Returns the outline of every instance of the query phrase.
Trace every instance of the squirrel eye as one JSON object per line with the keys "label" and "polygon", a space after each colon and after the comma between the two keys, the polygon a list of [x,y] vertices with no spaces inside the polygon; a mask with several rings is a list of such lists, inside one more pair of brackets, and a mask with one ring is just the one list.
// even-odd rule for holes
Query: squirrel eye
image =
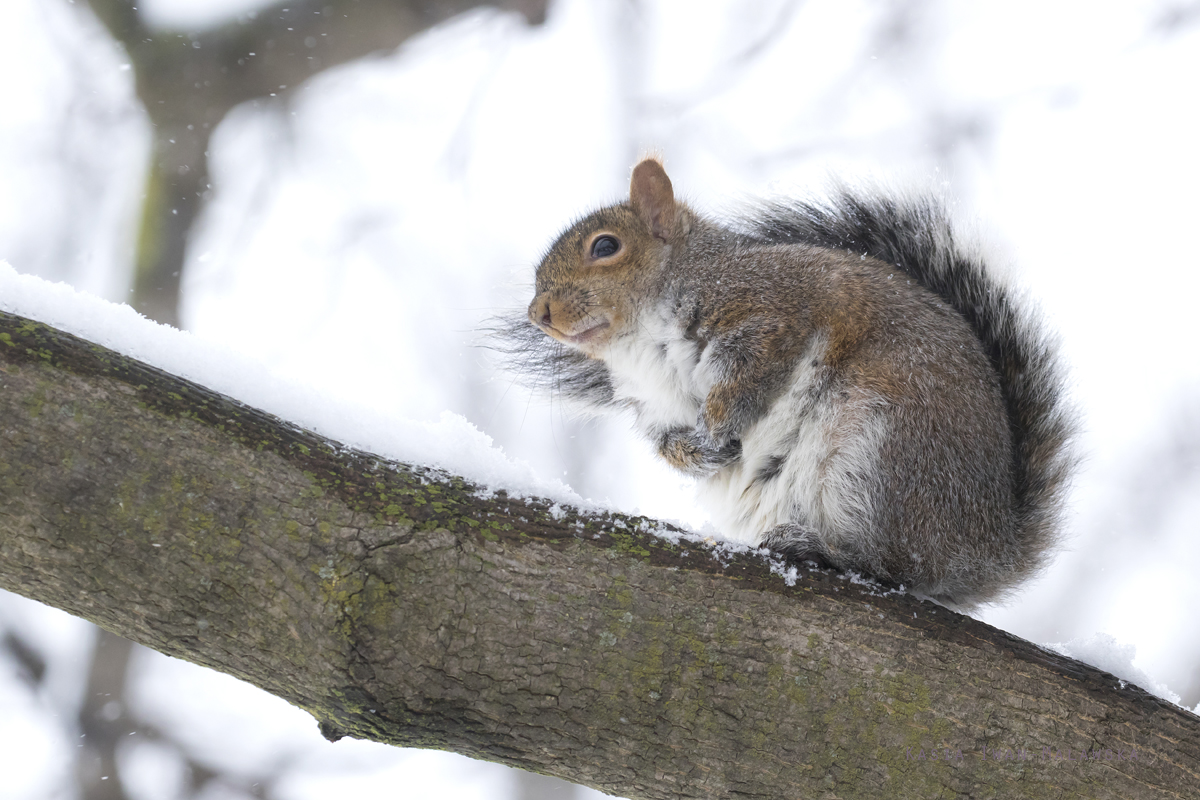
{"label": "squirrel eye", "polygon": [[614,255],[620,248],[620,242],[614,237],[610,235],[603,235],[596,238],[592,244],[591,251],[591,258],[596,259],[604,258]]}

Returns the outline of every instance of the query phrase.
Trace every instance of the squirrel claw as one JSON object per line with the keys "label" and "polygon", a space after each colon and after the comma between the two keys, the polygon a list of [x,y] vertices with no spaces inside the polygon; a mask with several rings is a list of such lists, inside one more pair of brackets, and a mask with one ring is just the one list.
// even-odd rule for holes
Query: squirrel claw
{"label": "squirrel claw", "polygon": [[740,458],[742,449],[741,441],[736,439],[719,446],[705,430],[682,428],[672,428],[660,437],[658,451],[661,456],[677,469],[691,475],[701,477],[709,475]]}

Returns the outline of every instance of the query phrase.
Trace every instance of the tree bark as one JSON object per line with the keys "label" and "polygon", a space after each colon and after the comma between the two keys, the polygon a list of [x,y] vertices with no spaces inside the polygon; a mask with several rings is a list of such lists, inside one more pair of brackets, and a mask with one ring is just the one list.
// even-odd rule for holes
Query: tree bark
{"label": "tree bark", "polygon": [[631,798],[742,797],[1182,798],[1200,796],[1200,718],[1102,672],[930,603],[826,571],[801,569],[792,587],[768,558],[651,533],[666,526],[644,518],[589,514],[492,492],[436,469],[390,462],[346,448],[235,401],[39,323],[0,314],[0,586],[79,615],[149,647],[235,675],[310,711],[330,739],[346,735],[399,745],[447,749],[557,776]]}

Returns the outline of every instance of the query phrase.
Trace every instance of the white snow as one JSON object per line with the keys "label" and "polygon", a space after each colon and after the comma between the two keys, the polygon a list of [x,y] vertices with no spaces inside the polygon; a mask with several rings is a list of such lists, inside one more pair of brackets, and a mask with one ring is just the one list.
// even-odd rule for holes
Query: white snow
{"label": "white snow", "polygon": [[585,500],[560,480],[539,478],[527,463],[508,458],[489,437],[459,415],[444,411],[437,422],[413,421],[388,413],[385,406],[356,405],[344,399],[324,396],[312,386],[275,376],[258,359],[182,331],[151,321],[127,306],[110,302],[62,284],[19,273],[6,262],[0,260],[0,310],[42,322],[211,389],[350,446],[388,459],[448,470],[495,491],[503,490],[513,497],[541,497],[595,511],[610,510],[606,506]]}
{"label": "white snow", "polygon": [[1134,665],[1137,647],[1133,644],[1123,644],[1110,634],[1099,632],[1090,636],[1077,638],[1064,643],[1046,643],[1043,647],[1091,665],[1138,686],[1176,705],[1180,705],[1180,696],[1166,686],[1154,680],[1144,671]]}
{"label": "white snow", "polygon": [[[210,145],[213,198],[190,240],[181,313],[210,363],[192,378],[230,394],[241,391],[238,365],[253,364],[255,392],[286,396],[238,398],[381,455],[452,462],[444,438],[461,437],[461,461],[483,452],[500,463],[480,473],[517,471],[507,453],[617,506],[702,524],[689,482],[668,472],[620,420],[577,425],[480,365],[466,340],[482,319],[507,307],[504,276],[524,287],[539,253],[569,218],[621,195],[628,169],[643,147],[665,155],[678,191],[706,211],[727,207],[732,198],[807,191],[830,175],[899,174],[940,182],[1010,245],[1019,274],[1063,338],[1076,396],[1088,419],[1082,447],[1089,457],[1073,497],[1070,544],[1048,572],[1008,606],[985,611],[983,620],[1034,641],[1061,641],[1095,664],[1105,652],[1136,671],[1121,645],[1078,646],[1081,634],[1102,630],[1137,646],[1140,669],[1193,698],[1199,638],[1190,634],[1200,587],[1188,570],[1200,560],[1199,471],[1171,457],[1182,430],[1166,413],[1200,398],[1200,360],[1190,356],[1198,259],[1185,245],[1197,208],[1189,189],[1200,175],[1190,83],[1200,57],[1200,28],[1159,0],[1138,0],[1098,15],[1083,3],[927,4],[901,19],[864,0],[750,4],[646,2],[632,15],[626,4],[557,0],[546,26],[530,30],[503,14],[472,14],[406,44],[398,53],[322,73],[286,101],[242,105],[219,124]],[[21,78],[0,82],[0,255],[22,269],[115,299],[126,294],[151,129],[136,98],[128,56],[104,35],[83,4],[0,1],[0,73]],[[0,737],[6,745],[4,798],[60,796],[68,748],[80,677],[62,675],[85,664],[87,637],[60,631],[12,597],[0,597],[0,628],[19,625],[51,656],[45,707],[19,701],[25,685],[0,674]],[[267,0],[142,0],[151,26],[192,30],[266,5]],[[408,763],[379,776],[380,793],[404,784],[407,796],[479,796],[448,779],[426,795]],[[313,732],[303,778],[290,778],[280,797],[337,792],[313,780],[321,753],[337,753]],[[441,408],[459,412],[504,445],[503,454],[461,419],[438,420]],[[336,345],[348,325],[369,345],[348,353]],[[587,88],[587,125],[563,107]],[[218,691],[204,706],[208,714],[234,713]],[[52,710],[65,727],[52,737],[38,734]],[[168,796],[170,783],[161,779],[133,797]],[[170,729],[200,729],[190,705]],[[938,131],[959,132],[933,153],[925,140]],[[26,291],[0,274],[0,298]],[[506,797],[507,785],[497,777],[490,796]],[[211,373],[235,372],[225,385]]]}

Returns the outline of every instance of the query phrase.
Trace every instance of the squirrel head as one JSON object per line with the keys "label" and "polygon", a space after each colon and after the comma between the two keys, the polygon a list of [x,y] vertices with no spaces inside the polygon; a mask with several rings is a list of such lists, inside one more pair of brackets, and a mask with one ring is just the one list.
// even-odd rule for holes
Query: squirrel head
{"label": "squirrel head", "polygon": [[578,222],[561,235],[540,264],[536,274],[536,296],[528,308],[529,320],[546,334],[593,357],[599,357],[605,346],[634,322],[638,301],[647,295],[662,270],[671,248],[685,243],[691,226],[691,214],[687,207],[675,201],[672,185],[660,162],[648,158],[637,165],[632,174],[629,201],[599,210]]}

